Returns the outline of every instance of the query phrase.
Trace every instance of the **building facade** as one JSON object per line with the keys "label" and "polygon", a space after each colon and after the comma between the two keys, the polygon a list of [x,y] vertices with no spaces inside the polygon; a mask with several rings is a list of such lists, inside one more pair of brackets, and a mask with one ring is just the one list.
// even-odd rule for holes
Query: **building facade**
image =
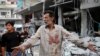
{"label": "building facade", "polygon": [[56,7],[58,10],[58,16],[59,16],[57,21],[59,22],[57,23],[65,27],[67,30],[78,33],[81,37],[85,37],[89,36],[94,37],[95,35],[94,31],[95,32],[100,30],[100,21],[99,17],[100,19],[99,13],[100,15],[99,9],[100,11],[100,1],[98,0],[54,0],[55,4],[54,2],[54,5],[49,6],[52,7]]}
{"label": "building facade", "polygon": [[81,27],[81,35],[84,36],[95,36],[94,32],[98,32],[100,29],[100,15],[99,17],[100,11],[99,13],[100,7],[100,0],[81,0],[81,4],[80,8],[81,12],[81,20],[82,18],[81,22],[82,20]]}
{"label": "building facade", "polygon": [[20,27],[22,23],[21,22],[22,20],[20,15],[16,14],[14,14],[14,9],[17,8],[15,0],[14,2],[7,0],[0,0],[0,27],[1,31],[0,29],[1,33],[3,29],[4,30],[5,30],[4,27],[5,22],[10,21],[14,21],[15,23],[15,27]]}

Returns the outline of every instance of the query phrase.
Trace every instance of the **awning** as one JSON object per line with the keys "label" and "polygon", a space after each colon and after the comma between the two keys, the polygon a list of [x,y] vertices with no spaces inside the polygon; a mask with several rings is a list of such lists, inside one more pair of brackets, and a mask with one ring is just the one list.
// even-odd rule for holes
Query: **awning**
{"label": "awning", "polygon": [[34,4],[36,5],[31,6],[28,8],[23,9],[16,12],[14,13],[16,14],[20,14],[25,15],[33,12],[38,11],[43,9],[43,2],[39,2],[39,3]]}

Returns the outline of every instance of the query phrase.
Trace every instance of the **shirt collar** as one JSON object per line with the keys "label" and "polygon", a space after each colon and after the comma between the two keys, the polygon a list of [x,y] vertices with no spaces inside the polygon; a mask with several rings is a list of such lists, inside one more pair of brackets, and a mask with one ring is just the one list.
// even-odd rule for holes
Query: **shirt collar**
{"label": "shirt collar", "polygon": [[[45,28],[48,28],[48,25],[46,25]],[[54,23],[53,28],[55,28],[55,24]]]}

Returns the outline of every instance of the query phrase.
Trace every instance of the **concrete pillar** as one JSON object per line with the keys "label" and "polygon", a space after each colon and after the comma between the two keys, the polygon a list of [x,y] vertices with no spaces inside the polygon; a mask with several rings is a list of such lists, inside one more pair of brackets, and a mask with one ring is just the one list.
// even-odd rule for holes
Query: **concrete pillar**
{"label": "concrete pillar", "polygon": [[[25,23],[25,16],[21,14],[22,22],[23,27],[24,27]],[[23,30],[23,29],[22,27],[22,32]]]}
{"label": "concrete pillar", "polygon": [[34,13],[33,11],[32,16],[32,21],[31,19],[32,25],[32,33],[34,36],[35,33],[35,29],[36,31],[34,21],[35,20]]}
{"label": "concrete pillar", "polygon": [[87,29],[88,31],[87,26],[87,14],[86,10],[81,10],[81,36],[83,37],[87,36]]}
{"label": "concrete pillar", "polygon": [[60,6],[58,6],[58,25],[63,25],[62,20],[63,19],[62,14],[62,10]]}

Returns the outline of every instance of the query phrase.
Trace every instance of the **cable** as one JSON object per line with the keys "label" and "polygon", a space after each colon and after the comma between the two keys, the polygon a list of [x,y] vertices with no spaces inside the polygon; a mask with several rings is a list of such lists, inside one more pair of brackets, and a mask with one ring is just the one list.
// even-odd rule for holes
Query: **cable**
{"label": "cable", "polygon": [[92,15],[91,16],[90,12],[88,8],[87,11],[90,17],[89,27],[88,31],[88,35],[93,36],[94,35],[93,31],[94,33],[93,21],[94,23]]}
{"label": "cable", "polygon": [[98,23],[96,24],[100,24],[100,22],[95,21],[90,13],[89,9],[87,9],[88,12],[93,22]]}

